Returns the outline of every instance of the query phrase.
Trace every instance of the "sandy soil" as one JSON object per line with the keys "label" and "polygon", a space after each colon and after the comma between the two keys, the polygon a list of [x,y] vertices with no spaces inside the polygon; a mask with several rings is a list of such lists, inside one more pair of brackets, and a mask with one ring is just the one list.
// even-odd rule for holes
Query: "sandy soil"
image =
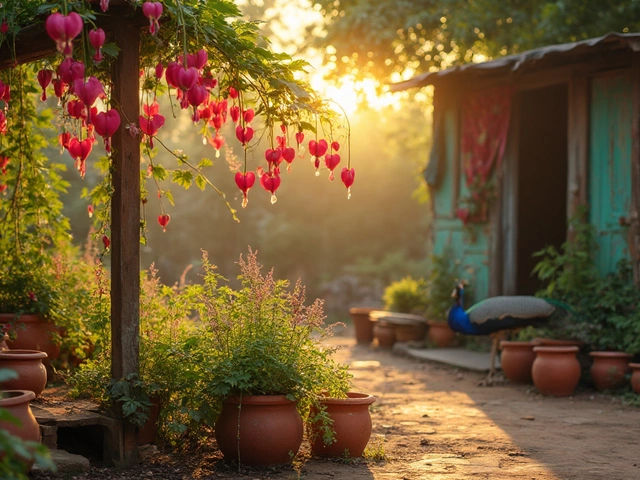
{"label": "sandy soil", "polygon": [[435,364],[423,363],[374,348],[358,346],[351,337],[337,337],[332,340],[343,346],[337,354],[338,359],[351,364],[356,390],[374,394],[378,399],[371,409],[373,422],[372,451],[385,455],[385,460],[342,462],[311,458],[305,441],[295,466],[274,470],[246,469],[239,472],[233,467],[226,466],[216,451],[187,457],[158,453],[131,471],[94,468],[89,475],[73,477],[77,480],[231,478],[262,479],[345,479],[354,480],[377,479],[503,479],[552,480],[590,479],[623,480],[640,479],[640,408],[623,406],[618,397],[598,393],[586,388],[579,389],[575,396],[567,398],[550,398],[539,395],[533,386],[504,385],[487,387],[477,385],[484,375]]}

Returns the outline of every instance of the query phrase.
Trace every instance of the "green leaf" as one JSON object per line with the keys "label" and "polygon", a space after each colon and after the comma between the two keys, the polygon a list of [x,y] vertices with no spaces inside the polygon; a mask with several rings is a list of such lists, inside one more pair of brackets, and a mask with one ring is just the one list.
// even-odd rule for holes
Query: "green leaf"
{"label": "green leaf", "polygon": [[174,170],[173,175],[172,182],[176,183],[186,189],[189,189],[192,184],[193,180],[193,173],[188,170]]}
{"label": "green leaf", "polygon": [[213,161],[207,158],[202,158],[197,167],[199,169],[201,169],[205,167],[211,166],[213,165]]}
{"label": "green leaf", "polygon": [[154,165],[152,168],[152,175],[156,180],[161,181],[165,180],[168,178],[169,174],[167,170],[161,165]]}
{"label": "green leaf", "polygon": [[196,186],[197,185],[200,189],[200,190],[204,191],[206,187],[207,183],[205,178],[202,174],[198,174],[195,179]]}

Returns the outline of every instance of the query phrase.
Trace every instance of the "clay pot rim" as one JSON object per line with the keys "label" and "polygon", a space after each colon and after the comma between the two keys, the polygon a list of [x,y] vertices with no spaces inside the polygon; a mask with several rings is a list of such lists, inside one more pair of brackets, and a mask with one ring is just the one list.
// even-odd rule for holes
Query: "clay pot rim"
{"label": "clay pot rim", "polygon": [[575,346],[534,346],[533,350],[537,353],[576,353],[579,351],[579,347]]}
{"label": "clay pot rim", "polygon": [[540,342],[536,341],[510,341],[504,340],[500,342],[500,347],[502,350],[503,346],[511,347],[530,347],[541,346]]}
{"label": "clay pot rim", "polygon": [[531,340],[534,341],[539,342],[541,346],[577,346],[580,348],[584,346],[584,342],[580,340],[562,339],[553,339],[542,337],[537,337]]}
{"label": "clay pot rim", "polygon": [[420,315],[403,313],[386,311],[382,310],[374,310],[369,313],[370,318],[372,321],[383,320],[392,320],[425,322],[427,321],[425,317]]}
{"label": "clay pot rim", "polygon": [[628,366],[632,369],[639,369],[640,371],[640,363],[630,363]]}
{"label": "clay pot rim", "polygon": [[35,392],[28,390],[5,390],[1,392],[3,396],[8,395],[8,397],[0,398],[0,407],[4,408],[8,407],[12,407],[18,405],[31,401],[35,399]]}
{"label": "clay pot rim", "polygon": [[296,400],[289,400],[286,395],[278,394],[272,395],[242,395],[244,396],[236,395],[230,396],[224,399],[222,403],[229,404],[239,404],[262,405],[276,405],[292,403],[296,403]]}
{"label": "clay pot rim", "polygon": [[0,313],[0,323],[10,323],[14,322],[29,323],[49,323],[46,318],[42,315],[37,313],[25,313],[21,314],[7,313]]}
{"label": "clay pot rim", "polygon": [[43,359],[48,357],[47,353],[42,351],[37,350],[19,349],[9,349],[7,350],[0,351],[0,359],[7,360],[38,360]]}
{"label": "clay pot rim", "polygon": [[331,405],[368,405],[372,404],[376,401],[376,397],[372,395],[366,393],[354,392],[347,392],[348,398],[342,398],[328,397],[324,394],[321,394],[318,399],[319,399],[320,403]]}
{"label": "clay pot rim", "polygon": [[624,352],[610,351],[594,351],[589,353],[589,355],[595,358],[610,358],[631,359],[635,355]]}
{"label": "clay pot rim", "polygon": [[441,320],[429,319],[428,318],[427,323],[430,327],[436,326],[437,327],[445,327],[443,326],[449,327],[448,322],[447,320]]}
{"label": "clay pot rim", "polygon": [[353,307],[349,309],[349,313],[352,314],[369,314],[370,312],[378,310],[378,308],[374,307]]}

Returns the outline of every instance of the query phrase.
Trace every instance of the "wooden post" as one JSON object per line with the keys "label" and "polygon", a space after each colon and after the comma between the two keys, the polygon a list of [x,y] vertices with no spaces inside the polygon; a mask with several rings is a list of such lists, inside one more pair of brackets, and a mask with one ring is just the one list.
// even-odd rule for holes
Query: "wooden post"
{"label": "wooden post", "polygon": [[[112,259],[111,288],[112,375],[115,380],[138,372],[139,338],[140,245],[140,151],[139,138],[131,136],[125,128],[126,123],[137,122],[139,115],[139,68],[140,28],[128,22],[124,19],[114,27],[114,38],[121,49],[112,70],[113,88],[112,95],[113,105],[120,113],[121,125],[112,140],[113,156],[113,181],[114,191],[111,208]],[[112,455],[112,460],[119,464],[130,464],[137,460],[136,432],[132,424],[124,421],[121,439]]]}
{"label": "wooden post", "polygon": [[640,80],[640,55],[634,52],[632,63],[633,101],[632,147],[631,167],[632,181],[632,191],[631,206],[628,219],[629,231],[629,236],[628,240],[635,285],[640,286],[640,86],[638,83]]}

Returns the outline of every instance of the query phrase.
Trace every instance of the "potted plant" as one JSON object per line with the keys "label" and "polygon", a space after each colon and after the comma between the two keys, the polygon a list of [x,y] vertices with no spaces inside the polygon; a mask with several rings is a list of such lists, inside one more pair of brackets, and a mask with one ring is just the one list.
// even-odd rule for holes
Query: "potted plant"
{"label": "potted plant", "polygon": [[382,347],[391,347],[396,342],[423,341],[425,336],[427,327],[426,320],[423,315],[426,307],[426,283],[424,279],[407,276],[400,280],[392,282],[384,290],[383,298],[385,311],[372,311],[369,316],[374,322],[374,335],[378,341],[378,345]]}
{"label": "potted plant", "polygon": [[289,464],[297,452],[303,437],[303,422],[312,404],[318,405],[318,396],[324,394],[334,397],[345,397],[350,385],[347,367],[336,363],[331,357],[334,348],[325,346],[322,340],[331,333],[333,325],[325,327],[322,301],[316,300],[312,305],[305,305],[305,290],[299,281],[290,291],[288,282],[274,279],[273,271],[262,273],[255,253],[250,250],[247,257],[239,260],[241,288],[235,290],[220,283],[221,279],[205,254],[203,258],[204,283],[187,287],[187,294],[192,300],[203,326],[200,337],[204,347],[199,354],[200,386],[212,409],[220,412],[215,424],[215,435],[225,460],[253,465]]}

